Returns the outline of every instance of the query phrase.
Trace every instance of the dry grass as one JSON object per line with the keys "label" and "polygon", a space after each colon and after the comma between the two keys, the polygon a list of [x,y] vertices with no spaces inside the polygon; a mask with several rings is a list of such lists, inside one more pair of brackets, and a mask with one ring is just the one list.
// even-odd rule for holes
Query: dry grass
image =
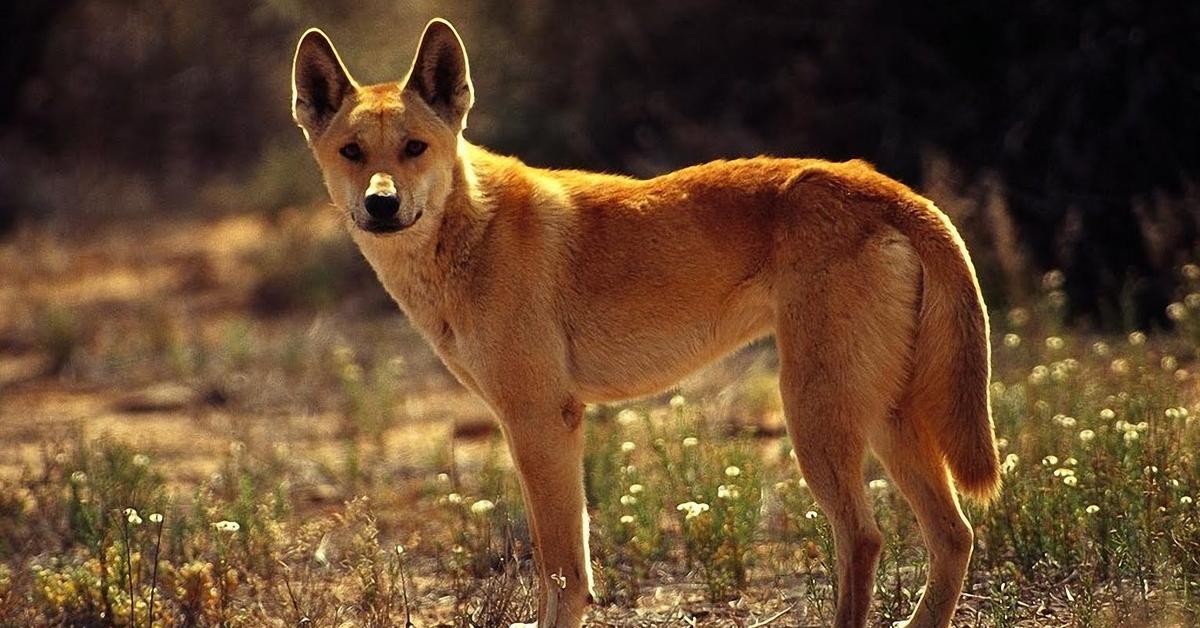
{"label": "dry grass", "polygon": [[[6,279],[0,298],[0,625],[433,625],[496,626],[532,615],[531,551],[514,475],[484,409],[458,387],[370,281],[362,281],[364,267],[328,219],[293,212],[273,219],[242,218],[164,226],[135,236],[117,227],[77,240],[27,232],[0,247]],[[1006,490],[992,510],[971,513],[978,540],[960,625],[1188,625],[1200,609],[1200,513],[1191,501],[1200,494],[1195,360],[1200,331],[1200,270],[1188,268],[1170,332],[1101,339],[1062,328],[1061,277],[1049,276],[1031,308],[996,314],[995,415],[1006,458]],[[617,626],[827,625],[832,619],[831,547],[826,524],[795,470],[781,426],[772,346],[764,342],[692,378],[671,395],[623,406],[589,407],[587,479],[600,598],[592,623]],[[910,611],[924,577],[925,559],[907,506],[872,465],[872,492],[886,540],[873,621],[883,626]]]}

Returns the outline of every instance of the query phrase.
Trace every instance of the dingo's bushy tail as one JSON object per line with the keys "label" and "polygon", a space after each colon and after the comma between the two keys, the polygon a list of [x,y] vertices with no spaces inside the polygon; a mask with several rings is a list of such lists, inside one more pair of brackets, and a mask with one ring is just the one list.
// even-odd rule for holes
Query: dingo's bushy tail
{"label": "dingo's bushy tail", "polygon": [[890,222],[909,239],[916,251],[923,267],[923,290],[915,344],[914,367],[905,413],[910,419],[923,422],[939,448],[960,491],[977,502],[988,503],[997,495],[1001,483],[999,463],[989,405],[990,349],[987,315],[970,257],[957,231],[946,216],[928,201],[913,194],[902,203]]}

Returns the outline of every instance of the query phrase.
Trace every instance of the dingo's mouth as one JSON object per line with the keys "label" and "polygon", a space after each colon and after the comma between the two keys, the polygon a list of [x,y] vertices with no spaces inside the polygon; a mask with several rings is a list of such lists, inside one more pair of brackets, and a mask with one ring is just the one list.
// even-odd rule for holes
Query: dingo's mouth
{"label": "dingo's mouth", "polygon": [[412,226],[422,215],[424,211],[417,211],[410,221],[405,221],[394,219],[376,220],[378,219],[368,219],[363,221],[355,220],[356,226],[360,229],[367,232],[378,235],[386,235],[398,233]]}

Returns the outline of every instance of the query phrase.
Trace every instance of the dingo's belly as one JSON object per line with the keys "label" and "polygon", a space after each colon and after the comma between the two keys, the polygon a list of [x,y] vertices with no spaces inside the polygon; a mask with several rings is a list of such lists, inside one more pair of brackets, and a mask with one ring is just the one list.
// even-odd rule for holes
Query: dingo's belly
{"label": "dingo's belly", "polygon": [[774,312],[765,287],[754,282],[740,288],[726,298],[711,303],[700,299],[672,299],[670,294],[637,303],[598,303],[583,317],[568,325],[569,366],[579,397],[586,402],[615,401],[657,393],[675,384],[685,376],[737,348],[770,332],[774,322]]}

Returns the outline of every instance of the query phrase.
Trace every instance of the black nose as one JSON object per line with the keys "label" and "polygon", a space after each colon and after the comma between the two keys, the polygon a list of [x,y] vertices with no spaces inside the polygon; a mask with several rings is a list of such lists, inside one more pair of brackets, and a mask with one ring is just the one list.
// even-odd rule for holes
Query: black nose
{"label": "black nose", "polygon": [[399,206],[399,202],[397,197],[393,195],[388,195],[370,194],[365,197],[364,205],[367,212],[374,220],[384,220],[392,218],[398,213]]}

